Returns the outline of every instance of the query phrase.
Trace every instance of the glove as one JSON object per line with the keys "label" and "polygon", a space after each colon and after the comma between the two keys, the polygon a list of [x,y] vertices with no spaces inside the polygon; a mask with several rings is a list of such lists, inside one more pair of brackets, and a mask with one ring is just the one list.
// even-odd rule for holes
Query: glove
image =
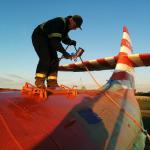
{"label": "glove", "polygon": [[74,40],[73,39],[70,43],[70,45],[76,46],[76,41]]}
{"label": "glove", "polygon": [[71,59],[72,56],[67,52],[64,52],[63,54],[64,58],[69,59]]}

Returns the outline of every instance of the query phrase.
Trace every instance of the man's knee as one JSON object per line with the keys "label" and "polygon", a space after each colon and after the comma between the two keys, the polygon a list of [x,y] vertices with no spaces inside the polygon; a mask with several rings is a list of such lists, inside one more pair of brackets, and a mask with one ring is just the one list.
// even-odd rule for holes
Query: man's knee
{"label": "man's knee", "polygon": [[51,62],[52,61],[48,58],[49,59],[44,58],[46,59],[41,59],[40,58],[39,63],[45,66],[49,66]]}
{"label": "man's knee", "polygon": [[52,59],[51,61],[51,65],[54,66],[58,66],[59,64],[59,59]]}

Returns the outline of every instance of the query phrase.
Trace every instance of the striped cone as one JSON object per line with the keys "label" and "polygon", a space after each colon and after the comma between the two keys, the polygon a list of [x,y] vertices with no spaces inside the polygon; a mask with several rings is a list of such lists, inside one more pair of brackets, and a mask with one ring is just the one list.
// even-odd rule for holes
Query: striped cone
{"label": "striped cone", "polygon": [[128,55],[132,53],[132,45],[129,33],[127,27],[123,27],[123,36],[121,41],[121,45],[120,52],[119,52],[117,64],[114,72],[110,80],[112,81],[110,82],[115,81],[116,81],[120,83],[120,85],[121,85],[126,88],[134,88],[134,66],[135,64],[129,59]]}

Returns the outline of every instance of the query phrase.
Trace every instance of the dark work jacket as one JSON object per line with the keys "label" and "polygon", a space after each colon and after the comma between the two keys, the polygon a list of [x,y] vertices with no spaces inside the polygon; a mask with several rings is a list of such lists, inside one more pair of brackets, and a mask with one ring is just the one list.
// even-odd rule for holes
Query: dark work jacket
{"label": "dark work jacket", "polygon": [[66,18],[58,17],[53,19],[43,23],[44,24],[39,25],[42,30],[46,35],[49,39],[50,44],[54,50],[56,50],[62,53],[64,53],[66,51],[63,47],[61,43],[61,41],[65,44],[69,45],[71,41],[71,40],[68,35],[68,33],[70,30],[68,28],[68,19]]}

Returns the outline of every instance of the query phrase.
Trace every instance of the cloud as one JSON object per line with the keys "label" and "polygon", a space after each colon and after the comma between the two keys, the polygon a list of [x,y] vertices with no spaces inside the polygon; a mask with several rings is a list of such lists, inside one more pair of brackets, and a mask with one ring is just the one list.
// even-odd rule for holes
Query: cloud
{"label": "cloud", "polygon": [[13,82],[13,80],[12,79],[0,76],[0,83],[4,83]]}
{"label": "cloud", "polygon": [[149,92],[150,90],[150,85],[148,84],[136,84],[136,90],[142,92]]}
{"label": "cloud", "polygon": [[22,87],[25,82],[25,79],[20,76],[13,74],[9,74],[1,76],[0,77],[0,88],[17,88],[17,89]]}
{"label": "cloud", "polygon": [[8,74],[6,75],[12,78],[26,80],[24,78],[18,75],[14,74]]}

